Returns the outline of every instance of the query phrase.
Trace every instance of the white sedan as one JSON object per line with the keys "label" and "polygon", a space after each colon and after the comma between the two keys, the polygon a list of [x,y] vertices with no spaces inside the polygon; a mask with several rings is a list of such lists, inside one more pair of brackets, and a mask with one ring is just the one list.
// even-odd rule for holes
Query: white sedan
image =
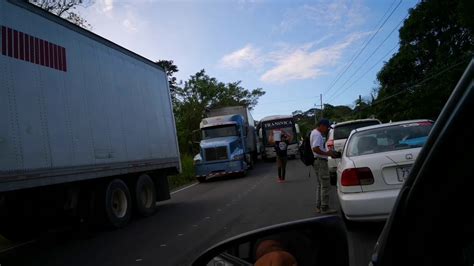
{"label": "white sedan", "polygon": [[371,221],[384,220],[389,216],[404,181],[408,176],[413,165],[432,128],[433,122],[429,120],[411,120],[359,128],[351,132],[343,152],[342,158],[337,170],[337,191],[344,220],[349,226],[352,221]]}

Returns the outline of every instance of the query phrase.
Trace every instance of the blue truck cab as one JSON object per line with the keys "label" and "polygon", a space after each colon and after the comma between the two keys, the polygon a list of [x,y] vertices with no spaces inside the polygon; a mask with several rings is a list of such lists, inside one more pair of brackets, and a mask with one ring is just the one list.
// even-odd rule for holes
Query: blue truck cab
{"label": "blue truck cab", "polygon": [[200,152],[194,157],[194,161],[196,177],[200,183],[207,179],[206,178],[219,175],[238,174],[244,175],[248,167],[247,163],[249,156],[249,152],[246,146],[247,130],[245,120],[243,116],[238,113],[233,115],[226,115],[204,118],[200,124],[200,129],[202,136],[200,143]]}

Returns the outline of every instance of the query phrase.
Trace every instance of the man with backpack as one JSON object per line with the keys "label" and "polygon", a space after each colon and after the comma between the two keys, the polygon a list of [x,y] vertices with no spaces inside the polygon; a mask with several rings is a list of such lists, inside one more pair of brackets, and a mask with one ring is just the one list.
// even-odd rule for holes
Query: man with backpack
{"label": "man with backpack", "polygon": [[316,174],[318,184],[317,187],[317,191],[316,212],[323,214],[328,214],[338,212],[334,209],[329,208],[329,203],[330,181],[328,165],[328,156],[335,157],[339,155],[331,150],[327,151],[323,135],[326,136],[330,128],[330,124],[329,120],[325,119],[321,119],[317,124],[315,129],[311,132],[309,141],[310,143],[314,158],[313,166]]}
{"label": "man with backpack", "polygon": [[280,183],[285,182],[286,169],[287,161],[287,151],[289,143],[288,138],[286,134],[281,135],[281,140],[277,141],[275,141],[275,150],[277,157],[278,177],[278,182]]}

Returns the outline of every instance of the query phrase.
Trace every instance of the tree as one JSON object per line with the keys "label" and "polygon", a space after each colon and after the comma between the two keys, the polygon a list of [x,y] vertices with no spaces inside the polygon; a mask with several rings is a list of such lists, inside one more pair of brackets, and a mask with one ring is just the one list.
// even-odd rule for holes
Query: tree
{"label": "tree", "polygon": [[65,19],[83,28],[90,30],[93,28],[87,21],[87,20],[80,16],[81,15],[75,11],[78,6],[88,6],[92,4],[94,0],[30,0],[28,1],[38,6],[47,11]]}
{"label": "tree", "polygon": [[177,65],[175,65],[173,60],[157,60],[156,64],[162,67],[165,71],[168,77],[169,86],[171,97],[174,105],[176,102],[176,92],[178,88],[178,83],[177,79],[174,75],[179,71]]}
{"label": "tree", "polygon": [[205,115],[207,109],[227,106],[240,105],[246,106],[252,109],[258,102],[258,98],[266,93],[260,88],[255,89],[250,91],[242,87],[240,81],[236,82],[228,83],[219,82],[217,79],[206,74],[205,70],[202,70],[191,76],[189,80],[185,82],[183,87],[176,87],[175,95],[176,99],[175,114],[181,151],[187,151],[189,144],[192,140],[192,135],[194,130],[199,129],[199,123]]}
{"label": "tree", "polygon": [[[463,72],[474,50],[474,32],[472,14],[473,2],[469,0],[426,0],[420,2],[416,7],[410,10],[410,14],[399,31],[400,43],[399,51],[387,62],[379,72],[377,76],[380,86],[374,104],[374,110],[379,118],[386,120],[397,120],[417,118],[427,118],[436,119],[442,108]],[[448,70],[441,75],[435,76],[438,72]]]}

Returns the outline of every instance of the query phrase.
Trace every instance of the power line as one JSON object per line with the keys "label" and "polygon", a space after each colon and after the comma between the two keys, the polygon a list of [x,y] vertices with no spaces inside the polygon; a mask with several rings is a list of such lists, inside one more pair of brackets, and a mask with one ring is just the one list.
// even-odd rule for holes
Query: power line
{"label": "power line", "polygon": [[[424,83],[440,75],[445,73],[462,64],[468,61],[468,60],[472,60],[472,54],[470,54],[460,61],[450,66],[445,68],[438,72],[422,80],[416,84],[413,85],[405,88],[396,93],[393,94],[385,97],[379,100],[374,101],[370,106],[370,107],[390,99],[403,93],[411,89],[417,88],[418,87]],[[369,107],[365,107],[360,110],[363,110]]]}
{"label": "power line", "polygon": [[[403,0],[400,0],[396,7],[393,9],[389,15],[382,23],[370,38],[366,41],[358,52],[351,60],[349,64],[338,74],[336,78],[326,90],[325,93],[326,94],[330,91],[339,80],[347,71],[352,65],[355,61],[358,58],[368,45],[375,37],[395,11],[401,5],[402,1]],[[385,16],[391,8],[396,1],[396,0],[393,1],[392,4],[382,17],[381,22]]]}
{"label": "power line", "polygon": [[347,87],[338,94],[328,100],[328,102],[336,99],[344,93],[361,79],[367,74],[382,61],[395,50],[398,46],[398,44],[391,49],[384,55],[374,64],[365,72],[361,75],[353,82]]}
{"label": "power line", "polygon": [[[405,20],[409,15],[408,13],[391,31],[386,37],[376,48],[366,59],[359,67],[339,88],[340,89],[341,89],[353,78],[368,61],[380,48],[390,37],[400,26]],[[330,98],[334,97],[337,93],[337,89],[330,97]]]}

